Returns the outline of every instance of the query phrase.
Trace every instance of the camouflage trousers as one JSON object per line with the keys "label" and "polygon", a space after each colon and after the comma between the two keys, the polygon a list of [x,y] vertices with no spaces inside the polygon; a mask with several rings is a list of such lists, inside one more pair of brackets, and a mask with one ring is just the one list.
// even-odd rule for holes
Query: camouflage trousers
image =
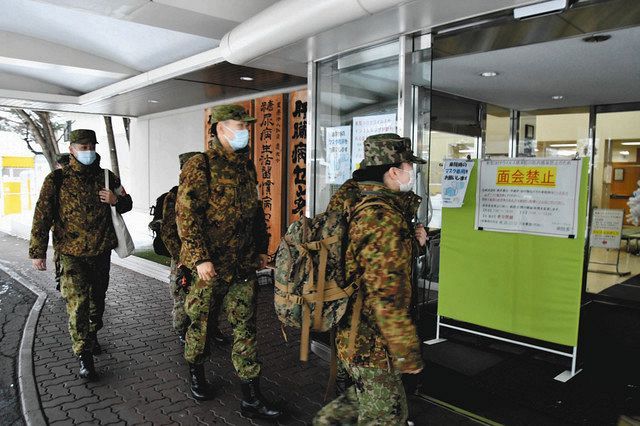
{"label": "camouflage trousers", "polygon": [[62,295],[66,300],[66,307],[69,318],[68,325],[74,354],[78,355],[84,351],[90,349],[91,342],[88,341],[88,333],[100,330],[103,326],[103,316],[105,308],[105,297],[109,282],[110,260],[110,251],[97,256],[87,257],[80,257],[60,254],[60,260],[62,272],[61,281],[61,289]]}
{"label": "camouflage trousers", "polygon": [[254,275],[248,279],[229,282],[219,278],[208,281],[202,280],[197,276],[197,272],[193,271],[195,279],[185,301],[185,310],[191,321],[187,330],[184,355],[187,362],[194,364],[204,363],[209,353],[207,333],[216,324],[219,307],[223,309],[233,330],[233,342],[231,350],[231,359],[238,376],[244,380],[252,379],[259,375],[261,367],[257,359],[256,322],[256,303],[257,277]]}
{"label": "camouflage trousers", "polygon": [[169,285],[173,301],[172,314],[172,321],[173,329],[180,335],[184,335],[188,327],[190,320],[185,311],[185,304],[186,294],[180,285],[176,283],[177,269],[177,263],[172,258],[171,262],[170,279]]}
{"label": "camouflage trousers", "polygon": [[354,383],[346,392],[322,408],[316,415],[313,421],[314,426],[334,425],[338,424],[377,425],[406,425],[408,414],[407,401],[400,373],[392,372],[382,369],[355,366],[345,363],[343,365]]}

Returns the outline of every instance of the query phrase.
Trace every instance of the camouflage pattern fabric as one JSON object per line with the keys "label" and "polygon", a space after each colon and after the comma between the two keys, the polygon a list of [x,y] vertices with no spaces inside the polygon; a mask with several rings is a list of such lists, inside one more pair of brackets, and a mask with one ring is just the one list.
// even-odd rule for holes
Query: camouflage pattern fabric
{"label": "camouflage pattern fabric", "polygon": [[[257,278],[254,272],[252,277],[244,280],[226,281],[216,277],[211,281],[207,281],[196,278],[185,301],[185,310],[191,321],[187,331],[185,348],[184,352],[186,361],[195,364],[204,363],[209,352],[207,335],[209,330],[217,319],[218,307],[222,307],[233,330],[233,341],[231,353],[232,362],[239,377],[245,381],[256,377],[260,374],[261,366],[257,359],[256,322],[256,302]],[[198,273],[194,271],[195,277]]]}
{"label": "camouflage pattern fabric", "polygon": [[181,242],[178,233],[176,222],[176,213],[175,206],[176,202],[177,186],[173,189],[167,193],[163,203],[163,213],[160,234],[163,242],[171,255],[171,259],[170,280],[169,285],[173,301],[172,314],[172,324],[175,331],[180,335],[184,335],[188,326],[190,321],[184,309],[184,305],[186,294],[180,285],[176,283],[178,262],[181,246]]}
{"label": "camouflage pattern fabric", "polygon": [[392,164],[404,162],[422,164],[426,164],[425,160],[414,155],[411,148],[411,139],[403,137],[396,134],[378,134],[367,137],[364,142],[364,158],[360,164],[361,168],[372,166],[381,165]]}
{"label": "camouflage pattern fabric", "polygon": [[177,187],[173,187],[167,194],[164,199],[163,206],[163,210],[160,233],[162,240],[171,256],[172,259],[179,259],[181,247],[181,241],[178,232],[176,221],[176,207]]}
{"label": "camouflage pattern fabric", "polygon": [[[329,208],[338,208],[353,209],[358,202],[369,197],[386,201],[388,206],[375,206],[366,208],[358,212],[352,217],[349,232],[349,242],[345,257],[346,278],[349,283],[359,279],[363,280],[364,303],[357,334],[354,356],[348,357],[348,346],[351,312],[347,312],[337,329],[336,342],[339,358],[348,361],[356,366],[387,369],[391,365],[395,371],[401,372],[418,369],[422,365],[416,328],[410,317],[412,256],[418,248],[410,221],[419,206],[420,198],[411,192],[406,193],[394,192],[377,183],[358,183],[359,193],[355,189],[352,181],[347,181],[345,190],[336,192]],[[404,216],[398,212],[405,212]]]}
{"label": "camouflage pattern fabric", "polygon": [[[302,305],[288,297],[288,294],[306,297],[310,297],[318,291],[320,271],[320,250],[302,249],[306,244],[334,238],[334,242],[322,244],[327,250],[327,263],[325,269],[325,291],[336,287],[345,288],[344,253],[344,243],[348,229],[346,217],[340,212],[331,212],[318,215],[311,219],[304,217],[291,224],[278,249],[276,260],[276,280],[274,306],[279,320],[289,327],[301,328],[303,320]],[[346,311],[349,299],[345,293],[345,298],[322,303],[322,312],[319,324],[311,323],[313,331],[327,331],[338,323]],[[307,300],[312,320],[319,305],[320,304]]]}
{"label": "camouflage pattern fabric", "polygon": [[[29,252],[29,257],[33,259],[45,259],[50,231],[53,225],[53,247],[62,254],[87,257],[97,256],[116,247],[117,241],[113,227],[109,205],[100,201],[98,193],[104,186],[104,170],[99,166],[100,156],[89,166],[82,165],[71,155],[69,165],[62,167],[62,185],[58,195],[55,186],[53,172],[45,178],[34,213]],[[119,179],[110,171],[110,188],[117,196],[116,210],[120,213],[124,213],[132,209],[132,198],[124,191]],[[59,195],[59,203],[55,201]],[[54,211],[57,204],[58,212]]]}
{"label": "camouflage pattern fabric", "polygon": [[313,426],[324,426],[346,424],[358,425],[405,426],[408,415],[406,396],[399,373],[382,369],[361,367],[347,364],[343,366],[354,381],[354,385],[348,388],[346,392],[325,406],[318,412],[313,420]]}
{"label": "camouflage pattern fabric", "polygon": [[86,350],[90,350],[91,342],[88,341],[88,333],[100,330],[103,326],[103,316],[105,308],[105,298],[109,281],[110,259],[110,250],[97,256],[85,257],[72,256],[64,254],[60,255],[62,271],[61,284],[61,292],[66,301],[67,312],[69,317],[68,324],[74,354],[78,355]]}
{"label": "camouflage pattern fabric", "polygon": [[256,119],[248,114],[244,108],[239,105],[232,105],[222,105],[216,106],[211,109],[211,116],[210,123],[216,123],[221,121],[232,120],[242,121],[249,122],[254,122]]}
{"label": "camouflage pattern fabric", "polygon": [[70,132],[69,137],[69,142],[79,144],[87,144],[89,143],[96,144],[98,143],[95,132],[89,129],[77,129]]}
{"label": "camouflage pattern fabric", "polygon": [[177,334],[184,335],[188,327],[190,320],[185,311],[185,306],[186,293],[176,281],[177,275],[177,266],[178,264],[174,258],[171,259],[170,280],[169,285],[173,302],[172,311],[172,325]]}
{"label": "camouflage pattern fabric", "polygon": [[[181,172],[176,204],[178,233],[182,242],[180,262],[193,270],[194,281],[185,302],[185,310],[191,321],[186,337],[185,358],[189,363],[203,363],[207,353],[207,331],[216,319],[215,309],[221,301],[233,330],[232,360],[238,374],[243,379],[255,378],[259,373],[260,366],[256,359],[255,296],[257,281],[255,270],[260,266],[259,254],[267,253],[268,240],[264,214],[257,190],[257,175],[247,150],[227,152],[215,136],[210,142],[211,148],[202,155],[196,155],[186,162]],[[212,261],[217,274],[215,279],[208,282],[199,279],[195,266],[204,261]]]}
{"label": "camouflage pattern fabric", "polygon": [[[246,151],[228,152],[223,148],[218,139],[214,137],[211,141],[211,148],[202,155],[196,155],[186,162],[181,172],[176,204],[178,233],[182,242],[180,262],[192,269],[199,263],[206,261],[212,261],[219,277],[227,281],[252,276],[260,264],[259,255],[267,252],[268,240],[261,201],[258,196],[256,170]],[[208,156],[209,170],[204,159],[204,155]],[[207,181],[206,173],[210,173],[210,185]]]}

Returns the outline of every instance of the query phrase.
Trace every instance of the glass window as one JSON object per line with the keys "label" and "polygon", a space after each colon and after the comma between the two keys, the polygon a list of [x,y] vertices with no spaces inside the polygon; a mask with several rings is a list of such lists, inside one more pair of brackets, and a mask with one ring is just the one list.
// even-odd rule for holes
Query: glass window
{"label": "glass window", "polygon": [[510,122],[510,113],[508,109],[503,108],[491,105],[487,105],[487,109],[485,125],[484,157],[499,158],[505,158],[509,156]]}
{"label": "glass window", "polygon": [[623,112],[598,113],[596,117],[595,144],[593,162],[593,186],[591,208],[623,210],[623,224],[620,247],[591,247],[589,254],[589,269],[586,288],[588,292],[619,299],[633,300],[634,294],[631,290],[638,281],[640,274],[640,214],[637,208],[630,210],[630,205],[636,206],[640,196],[635,191],[639,190],[640,174],[640,111],[627,111]]}
{"label": "glass window", "polygon": [[324,212],[331,196],[358,166],[363,154],[363,140],[370,134],[391,132],[395,133],[397,129],[398,87],[399,69],[399,41],[394,41],[386,44],[344,55],[334,59],[319,63],[317,70],[317,98],[314,202],[312,214]]}
{"label": "glass window", "polygon": [[574,109],[547,111],[522,112],[520,116],[517,157],[566,157],[573,158],[578,154],[581,158],[590,156],[589,139],[589,113],[587,108]]}

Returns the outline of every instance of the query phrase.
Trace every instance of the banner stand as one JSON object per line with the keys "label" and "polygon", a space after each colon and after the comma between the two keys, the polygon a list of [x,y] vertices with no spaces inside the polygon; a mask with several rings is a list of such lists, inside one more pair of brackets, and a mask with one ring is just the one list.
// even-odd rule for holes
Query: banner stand
{"label": "banner stand", "polygon": [[480,336],[513,344],[539,350],[566,357],[571,358],[571,370],[566,370],[555,377],[554,380],[565,383],[574,377],[582,371],[582,369],[576,370],[577,358],[577,346],[572,346],[572,353],[563,352],[548,348],[501,337],[461,327],[448,324],[442,323],[440,314],[437,317],[436,338],[431,340],[425,341],[423,343],[430,346],[446,341],[448,339],[440,338],[440,327],[447,328]]}

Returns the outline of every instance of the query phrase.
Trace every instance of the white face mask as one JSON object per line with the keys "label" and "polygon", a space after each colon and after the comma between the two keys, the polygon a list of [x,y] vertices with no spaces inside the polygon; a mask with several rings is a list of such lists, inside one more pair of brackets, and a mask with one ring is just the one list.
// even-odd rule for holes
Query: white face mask
{"label": "white face mask", "polygon": [[404,192],[408,192],[412,190],[415,184],[415,170],[409,171],[402,169],[398,169],[402,171],[409,174],[409,181],[405,183],[402,183],[396,179],[397,184],[398,183],[399,187],[399,191]]}
{"label": "white face mask", "polygon": [[222,124],[227,130],[232,131],[235,137],[228,139],[229,144],[234,151],[240,150],[244,148],[248,145],[249,133],[247,129],[234,130],[223,124]]}
{"label": "white face mask", "polygon": [[85,165],[89,165],[93,163],[95,161],[96,157],[96,152],[94,151],[76,151],[76,159],[81,163]]}

